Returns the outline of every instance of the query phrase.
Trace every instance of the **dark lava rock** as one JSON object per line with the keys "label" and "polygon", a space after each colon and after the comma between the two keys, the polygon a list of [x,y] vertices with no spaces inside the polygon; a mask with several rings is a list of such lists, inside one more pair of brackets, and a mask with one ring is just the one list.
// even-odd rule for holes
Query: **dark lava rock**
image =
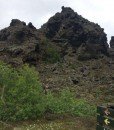
{"label": "dark lava rock", "polygon": [[75,84],[75,85],[79,83],[79,80],[77,78],[73,78],[75,79],[72,79],[73,84]]}
{"label": "dark lava rock", "polygon": [[10,26],[26,26],[26,23],[21,21],[17,19],[12,19],[11,24],[10,22]]}
{"label": "dark lava rock", "polygon": [[[51,54],[55,50],[57,50],[57,53],[60,53],[60,56],[63,61],[65,56],[69,56],[69,58],[74,56],[80,60],[89,60],[93,58],[97,58],[102,54],[107,54],[107,49],[108,47],[106,35],[101,27],[97,24],[91,22],[79,15],[70,8],[68,7],[64,7],[63,5],[61,13],[57,13],[52,17],[50,18],[48,22],[41,27],[42,28],[38,30],[33,26],[34,25],[30,22],[27,26],[26,23],[17,19],[13,19],[10,24],[10,26],[0,31],[0,60],[2,60],[8,63],[13,63],[14,61],[15,67],[17,62],[20,66],[20,64],[27,63],[34,64],[34,65],[38,63],[39,59],[44,60],[46,56],[44,55],[49,55],[50,48],[52,48]],[[50,43],[51,47],[49,45]],[[42,41],[44,40],[45,42]]]}
{"label": "dark lava rock", "polygon": [[30,21],[28,24],[28,26],[29,28],[36,29]]}
{"label": "dark lava rock", "polygon": [[108,49],[109,55],[114,61],[114,36],[112,36],[110,42],[110,48]]}
{"label": "dark lava rock", "polygon": [[80,72],[84,75],[82,76],[87,76],[90,72],[88,67],[86,66],[84,66],[80,68]]}
{"label": "dark lava rock", "polygon": [[[70,8],[68,7],[64,7],[63,5],[62,10],[60,13],[56,13],[53,17],[50,18],[48,22],[41,27],[42,32],[44,33],[46,37],[57,43],[58,42],[63,42],[70,43],[70,45],[74,48],[78,48],[83,44],[85,44],[85,49],[83,53],[87,52],[90,54],[94,53],[94,55],[99,54],[107,54],[107,49],[108,47],[106,34],[104,33],[104,29],[99,26],[99,25],[89,21],[81,16],[79,15]],[[94,58],[94,57],[95,56],[91,57]]]}
{"label": "dark lava rock", "polygon": [[[11,62],[16,61],[20,62],[20,64],[24,64],[22,63],[24,62],[30,63],[37,62],[39,55],[39,43],[38,32],[36,28],[31,24],[33,23],[29,23],[27,27],[26,23],[21,21],[17,19],[13,19],[10,24],[10,26],[0,31],[0,60],[2,60],[8,63],[13,63]],[[14,62],[16,63],[18,62]]]}
{"label": "dark lava rock", "polygon": [[112,36],[110,42],[110,47],[113,48],[114,48],[114,36]]}

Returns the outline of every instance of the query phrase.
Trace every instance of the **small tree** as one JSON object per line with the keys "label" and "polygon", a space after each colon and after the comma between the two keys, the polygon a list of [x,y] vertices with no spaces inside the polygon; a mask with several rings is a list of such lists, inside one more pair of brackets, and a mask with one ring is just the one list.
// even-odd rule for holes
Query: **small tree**
{"label": "small tree", "polygon": [[45,105],[43,97],[44,97],[42,88],[40,82],[38,78],[39,77],[37,72],[36,72],[34,68],[30,68],[26,65],[22,67],[23,68],[17,70],[12,68],[9,66],[3,63],[0,63],[0,89],[3,91],[1,91],[0,110],[0,119],[3,120],[13,120],[13,121],[17,120],[34,119],[43,114],[45,110]]}

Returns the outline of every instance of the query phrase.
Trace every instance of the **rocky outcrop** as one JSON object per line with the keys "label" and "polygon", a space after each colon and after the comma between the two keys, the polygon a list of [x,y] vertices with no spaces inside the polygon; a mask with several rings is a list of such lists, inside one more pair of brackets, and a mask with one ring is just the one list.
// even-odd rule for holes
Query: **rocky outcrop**
{"label": "rocky outcrop", "polygon": [[110,47],[108,51],[109,51],[109,55],[112,60],[114,60],[114,36],[112,36],[110,42]]}
{"label": "rocky outcrop", "polygon": [[99,26],[99,25],[89,21],[88,20],[83,18],[83,17],[79,15],[70,8],[66,7],[62,7],[62,9],[61,13],[57,13],[52,17],[50,18],[48,22],[41,27],[42,32],[44,33],[46,37],[50,39],[54,42],[57,43],[59,42],[64,43],[68,43],[74,48],[78,48],[81,46],[83,46],[84,49],[82,49],[84,52],[82,52],[84,56],[85,52],[90,54],[95,53],[92,55],[102,54],[100,53],[107,54],[107,49],[108,47],[106,34],[104,33],[104,29]]}
{"label": "rocky outcrop", "polygon": [[35,63],[38,59],[39,47],[39,43],[38,32],[34,26],[30,22],[27,26],[26,23],[16,19],[13,19],[11,22],[9,27],[4,29],[0,31],[0,59],[8,63],[11,63],[15,65],[19,64],[23,64],[24,62]]}
{"label": "rocky outcrop", "polygon": [[[26,24],[26,23],[16,19],[13,19],[10,26],[0,31],[0,59],[15,66],[21,65],[25,63],[29,63],[30,64],[35,65],[40,75],[40,78],[44,88],[51,89],[56,92],[69,86],[73,91],[75,90],[77,97],[86,97],[91,100],[93,93],[96,101],[96,97],[100,99],[101,98],[104,100],[106,96],[103,97],[101,92],[110,97],[111,92],[113,92],[114,76],[114,65],[108,56],[103,56],[107,54],[107,50],[109,50],[109,55],[114,58],[114,37],[112,37],[110,44],[111,48],[107,49],[108,47],[106,35],[101,27],[97,24],[92,23],[85,19],[81,16],[76,13],[70,8],[62,7],[62,12],[54,15],[56,16],[51,17],[47,23],[42,26],[40,30],[38,30],[34,27],[32,23]],[[91,60],[89,61],[80,61],[78,60]],[[104,57],[103,58],[99,58],[100,55]],[[43,65],[42,61],[46,62]],[[105,94],[104,89],[107,89]]]}
{"label": "rocky outcrop", "polygon": [[110,48],[114,48],[114,36],[112,36],[110,42]]}
{"label": "rocky outcrop", "polygon": [[[88,60],[98,58],[103,54],[107,55],[107,49],[108,47],[106,34],[105,34],[103,29],[97,24],[91,22],[79,15],[70,8],[66,7],[62,7],[62,9],[61,13],[57,13],[52,17],[50,18],[48,22],[41,27],[42,28],[38,30],[33,26],[34,25],[30,22],[27,26],[26,23],[17,19],[13,19],[10,24],[10,26],[0,31],[0,60],[2,60],[8,63],[14,64],[16,66],[24,63],[35,64],[33,65],[38,64],[39,59],[44,60],[48,58],[52,58],[51,61],[54,60],[54,62],[56,61],[60,61],[60,58],[66,61],[67,57],[69,59]],[[51,60],[46,60],[49,61]]]}

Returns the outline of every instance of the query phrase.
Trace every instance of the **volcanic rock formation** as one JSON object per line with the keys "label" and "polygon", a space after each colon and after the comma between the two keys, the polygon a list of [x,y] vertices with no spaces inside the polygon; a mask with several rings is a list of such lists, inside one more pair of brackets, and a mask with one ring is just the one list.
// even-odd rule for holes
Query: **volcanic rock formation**
{"label": "volcanic rock formation", "polygon": [[70,8],[62,6],[62,11],[61,13],[57,13],[52,17],[51,17],[47,23],[42,26],[41,30],[44,32],[45,36],[54,42],[57,42],[68,43],[74,47],[74,48],[78,48],[82,46],[85,48],[81,50],[85,51],[80,53],[84,53],[83,54],[87,52],[88,54],[89,55],[93,53],[94,53],[93,55],[101,54],[102,53],[107,54],[107,49],[108,47],[106,34],[104,33],[104,29],[99,26],[99,25],[89,21],[81,16],[79,15]]}
{"label": "volcanic rock formation", "polygon": [[112,36],[110,42],[109,55],[112,60],[114,60],[114,36]]}
{"label": "volcanic rock formation", "polygon": [[[57,13],[52,17],[50,18],[48,22],[41,27],[42,28],[38,30],[32,25],[31,21],[27,26],[26,23],[21,21],[17,19],[13,19],[10,24],[10,26],[0,31],[0,60],[2,60],[8,63],[14,64],[14,65],[26,63],[38,64],[40,53],[44,52],[46,48],[42,49],[43,44],[41,43],[42,39],[48,39],[49,43],[48,41],[46,44],[50,43],[57,47],[59,46],[60,51],[59,51],[62,58],[67,54],[71,55],[75,55],[80,60],[88,60],[94,58],[98,58],[103,54],[107,55],[107,49],[108,47],[106,34],[104,33],[104,29],[102,29],[99,25],[89,21],[81,16],[79,15],[70,8],[66,7],[62,7],[62,9],[61,13]],[[41,58],[41,60],[43,56],[42,54]]]}
{"label": "volcanic rock formation", "polygon": [[32,24],[33,23],[29,23],[27,26],[26,23],[16,19],[13,19],[11,22],[9,27],[4,29],[0,31],[0,59],[8,63],[11,63],[15,65],[19,64],[23,64],[25,62],[32,62],[32,63],[37,61],[38,59],[39,47],[38,31],[36,29]]}

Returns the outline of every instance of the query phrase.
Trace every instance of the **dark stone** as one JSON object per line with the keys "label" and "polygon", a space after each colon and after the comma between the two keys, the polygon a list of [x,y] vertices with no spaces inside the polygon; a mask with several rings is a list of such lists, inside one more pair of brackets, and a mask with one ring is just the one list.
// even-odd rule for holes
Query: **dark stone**
{"label": "dark stone", "polygon": [[0,41],[6,41],[10,35],[10,32],[5,29],[4,29],[0,31]]}
{"label": "dark stone", "polygon": [[75,85],[79,83],[79,80],[75,79],[72,79],[73,84],[75,84]]}
{"label": "dark stone", "polygon": [[9,54],[13,56],[14,57],[16,57],[22,54],[23,53],[23,49],[19,48],[12,50],[8,50]]}
{"label": "dark stone", "polygon": [[18,25],[26,26],[26,23],[21,21],[17,19],[12,19],[11,24],[10,22],[10,26],[20,26]]}
{"label": "dark stone", "polygon": [[96,55],[97,53],[98,55],[103,54],[107,55],[108,44],[107,43],[107,37],[105,33],[104,34],[104,29],[102,29],[99,25],[89,21],[76,13],[71,8],[62,6],[62,10],[61,13],[57,13],[52,17],[50,18],[48,22],[41,27],[42,32],[44,32],[45,36],[50,39],[53,40],[54,40],[55,43],[62,42],[61,38],[62,40],[63,38],[65,42],[66,41],[74,48],[78,48],[83,44],[85,43],[85,52],[89,52],[90,56],[91,57],[87,59],[96,58],[95,54]]}
{"label": "dark stone", "polygon": [[114,61],[114,36],[112,36],[110,42],[110,48],[108,49],[109,55]]}
{"label": "dark stone", "polygon": [[[11,22],[10,26],[0,31],[0,55],[4,55],[2,56],[2,60],[13,65],[14,67],[14,64],[18,65],[17,62],[18,61],[23,61],[19,63],[19,65],[25,63],[36,64],[38,62],[40,49],[39,44],[39,39],[38,32],[32,24],[33,23],[29,23],[28,27],[24,22],[23,22],[17,19],[13,19]],[[17,59],[15,60],[15,62],[13,58]]]}
{"label": "dark stone", "polygon": [[112,36],[110,42],[110,47],[113,48],[114,48],[114,36]]}
{"label": "dark stone", "polygon": [[81,67],[80,71],[82,72],[83,76],[87,76],[90,72],[89,73],[89,68],[86,66],[82,67]]}
{"label": "dark stone", "polygon": [[111,76],[111,79],[114,80],[114,76]]}
{"label": "dark stone", "polygon": [[[45,54],[48,43],[52,43],[50,45],[54,47],[54,49],[57,49],[60,54],[61,60],[62,58],[64,62],[65,60],[65,56],[75,57],[79,59],[86,60],[95,59],[99,58],[101,54],[106,55],[107,53],[107,49],[108,47],[106,34],[105,34],[103,29],[97,24],[91,22],[79,15],[75,12],[71,8],[62,6],[62,10],[61,13],[57,13],[52,17],[50,18],[48,22],[41,27],[42,28],[38,30],[33,26],[34,25],[30,22],[27,26],[26,23],[17,19],[13,19],[10,24],[10,26],[0,31],[0,53],[1,59],[7,62],[10,60],[11,62],[15,56],[15,59],[17,56],[17,61],[21,61],[24,63],[30,63],[37,64],[38,60],[44,60],[48,55],[47,53]],[[90,72],[88,70],[84,71],[84,75],[88,75],[86,74]],[[46,44],[42,44],[44,39],[49,39],[44,43]],[[75,79],[73,82],[76,83]]]}
{"label": "dark stone", "polygon": [[28,63],[32,65],[36,65],[38,59],[36,55],[33,53],[32,55],[31,53],[26,56],[25,57],[23,60],[24,63]]}
{"label": "dark stone", "polygon": [[83,74],[87,69],[88,71],[88,67],[86,66],[82,67],[81,68],[80,70]]}
{"label": "dark stone", "polygon": [[22,31],[17,31],[15,34],[15,38],[22,43],[24,40],[26,33],[25,35],[24,31],[20,30]]}
{"label": "dark stone", "polygon": [[36,29],[30,21],[28,24],[28,26],[29,28]]}

